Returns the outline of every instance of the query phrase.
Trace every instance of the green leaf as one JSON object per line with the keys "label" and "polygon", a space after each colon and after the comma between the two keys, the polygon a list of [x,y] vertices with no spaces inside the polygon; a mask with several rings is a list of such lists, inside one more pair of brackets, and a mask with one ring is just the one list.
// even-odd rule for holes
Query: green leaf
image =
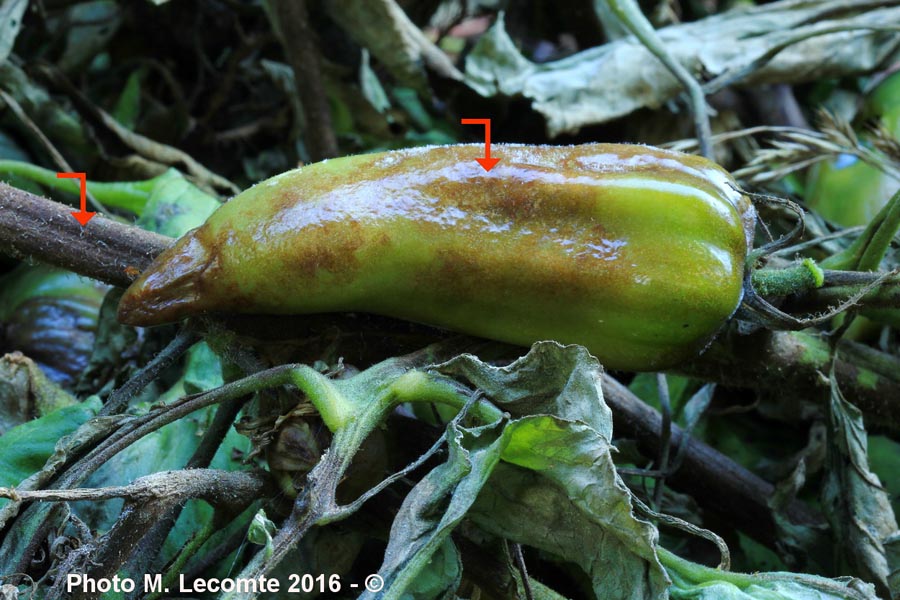
{"label": "green leaf", "polygon": [[4,63],[11,51],[21,26],[22,18],[26,9],[28,4],[28,0],[2,0],[0,3],[0,63]]}
{"label": "green leaf", "polygon": [[[445,548],[445,544],[450,544],[449,535],[465,516],[499,460],[503,444],[502,436],[505,423],[501,420],[494,424],[474,429],[465,429],[452,422],[445,433],[449,449],[449,459],[425,476],[406,497],[393,523],[389,542],[379,574],[385,582],[383,598],[400,598],[411,592],[415,598],[434,598],[447,589],[455,590],[461,570],[456,552]],[[439,568],[431,561],[439,549],[444,553]],[[367,592],[362,598],[375,598],[374,594]],[[424,582],[418,579],[426,573]]]}
{"label": "green leaf", "polygon": [[504,367],[496,367],[483,362],[471,355],[462,355],[436,367],[436,371],[470,383],[513,417],[528,416],[536,414],[549,414],[571,421],[580,421],[592,428],[605,439],[612,438],[612,412],[603,400],[601,385],[602,368],[594,357],[583,347],[574,345],[564,346],[554,342],[539,342],[534,344],[527,355]]}
{"label": "green leaf", "polygon": [[383,113],[391,107],[390,101],[376,74],[372,69],[370,65],[370,55],[367,49],[363,49],[360,70],[360,86],[363,94],[366,99],[378,113]]}
{"label": "green leaf", "polygon": [[[684,376],[667,374],[666,377],[673,414],[678,415],[689,398],[691,393],[696,386],[695,380]],[[655,408],[660,408],[656,373],[638,373],[628,385],[628,389],[645,402]]]}
{"label": "green leaf", "polygon": [[67,10],[63,24],[65,28],[66,42],[65,48],[57,63],[58,67],[64,71],[69,71],[82,68],[90,63],[107,45],[109,41],[116,33],[123,20],[120,6],[113,0],[94,0],[71,5]]}
{"label": "green leaf", "polygon": [[141,89],[141,80],[144,74],[144,70],[140,68],[130,74],[112,112],[112,116],[125,127],[130,130],[134,130],[140,113]]}
{"label": "green leaf", "polygon": [[[183,468],[195,451],[208,424],[218,407],[212,406],[177,420],[145,436],[111,458],[89,478],[86,485],[93,487],[124,485],[143,475],[150,473]],[[174,401],[189,393],[202,392],[223,384],[219,360],[205,343],[199,343],[188,351],[184,372],[181,378],[155,401],[165,403]],[[197,528],[197,524],[212,518],[212,508],[205,503],[193,502],[186,504],[162,551],[164,555],[173,553],[184,544]],[[233,449],[248,451],[249,441],[231,428],[210,464],[211,468],[229,470],[239,468],[239,462],[232,459]],[[118,518],[120,506],[115,503],[95,503],[88,505],[78,505],[83,516],[99,527],[110,526]]]}
{"label": "green leaf", "polygon": [[[15,485],[20,489],[29,490],[42,489],[74,455],[80,455],[122,423],[124,416],[92,418],[103,405],[97,396],[92,396],[81,403],[61,409],[47,416],[22,425],[0,439],[0,485]],[[9,528],[0,545],[0,573],[13,572],[34,533],[55,505],[54,503],[32,503],[19,514],[19,506],[0,499],[0,530],[13,518],[18,517],[13,527]]]}
{"label": "green leaf", "polygon": [[[631,591],[643,597],[654,597],[664,590],[668,581],[655,556],[657,533],[655,527],[633,516],[630,492],[618,476],[611,458],[609,441],[585,424],[566,422],[551,416],[524,417],[508,426],[510,441],[503,455],[504,461],[530,469],[541,475],[541,479],[517,476],[505,469],[506,477],[492,480],[488,497],[496,498],[490,511],[477,520],[483,527],[488,516],[503,522],[507,537],[558,555],[579,565],[591,578],[599,598],[629,598]],[[494,494],[501,494],[506,501],[499,501]]]}
{"label": "green leaf", "polygon": [[597,596],[604,598],[657,597],[663,595],[669,581],[655,555],[658,531],[650,524],[634,517],[630,492],[618,476],[611,457],[612,415],[603,398],[600,384],[602,369],[596,359],[580,346],[562,346],[553,342],[538,342],[526,356],[505,367],[494,367],[466,354],[437,367],[443,374],[453,374],[473,384],[502,409],[515,417],[504,430],[503,461],[480,496],[471,516],[489,532],[548,552],[579,565],[591,578]]}
{"label": "green leaf", "polygon": [[80,120],[52,98],[46,89],[34,83],[22,69],[8,61],[4,62],[0,61],[0,89],[10,94],[55,146],[72,158],[72,167],[76,170],[82,170],[98,156],[99,145],[89,138]]}
{"label": "green leaf", "polygon": [[[603,516],[586,513],[574,505],[569,491],[552,484],[542,474],[501,462],[496,469],[490,483],[486,486],[469,515],[472,520],[487,532],[536,548],[577,565],[589,576],[597,598],[661,598],[667,586],[667,577],[654,558],[650,561],[634,554],[603,521]],[[605,508],[610,512],[609,521],[627,520],[627,510],[614,499]],[[607,496],[601,488],[602,484],[591,482],[585,493],[599,500]],[[639,524],[635,518],[635,524],[647,529],[650,541],[657,533],[648,523]],[[583,477],[578,483],[585,484]]]}
{"label": "green leaf", "polygon": [[877,600],[872,586],[852,577],[829,579],[813,575],[779,572],[746,574],[723,571],[692,563],[661,548],[659,555],[673,579],[673,585],[669,590],[671,598],[678,600],[867,600]]}
{"label": "green leaf", "polygon": [[438,548],[404,592],[404,598],[411,596],[415,598],[436,598],[447,597],[445,592],[449,590],[455,590],[459,583],[462,573],[462,566],[459,552],[451,539],[447,538]]}
{"label": "green leaf", "polygon": [[[535,344],[527,356],[506,367],[493,367],[468,354],[434,367],[433,371],[473,386],[515,418],[507,424],[505,420],[469,429],[452,422],[448,427],[449,459],[422,479],[406,499],[394,523],[384,563],[380,571],[386,582],[385,598],[412,592],[413,597],[436,597],[438,584],[419,596],[411,590],[452,529],[467,515],[489,533],[533,546],[580,565],[591,578],[599,598],[653,597],[663,595],[669,580],[655,556],[656,529],[632,515],[630,493],[618,477],[610,455],[611,414],[601,395],[599,363],[582,347],[545,342]],[[448,591],[454,589],[455,566],[442,562],[450,570],[431,571]]]}
{"label": "green leaf", "polygon": [[265,546],[265,554],[267,558],[271,556],[274,551],[272,543],[272,536],[276,533],[277,529],[276,525],[268,518],[264,510],[260,509],[254,516],[248,529],[247,536],[248,541],[254,544]]}
{"label": "green leaf", "polygon": [[[24,423],[13,428],[0,437],[0,486],[15,486],[42,469],[64,437],[74,432],[84,423],[96,414],[100,407],[100,400],[93,397],[85,402],[60,408],[43,417]],[[4,506],[9,500],[0,500],[0,507]]]}
{"label": "green leaf", "polygon": [[391,91],[392,96],[397,103],[409,116],[415,124],[415,125],[423,130],[430,130],[436,125],[414,89],[400,86],[402,87],[394,87]]}
{"label": "green leaf", "polygon": [[156,178],[146,205],[136,224],[142,228],[172,237],[179,237],[188,231],[201,225],[220,205],[217,199],[201,190],[175,169],[170,169],[165,174]]}

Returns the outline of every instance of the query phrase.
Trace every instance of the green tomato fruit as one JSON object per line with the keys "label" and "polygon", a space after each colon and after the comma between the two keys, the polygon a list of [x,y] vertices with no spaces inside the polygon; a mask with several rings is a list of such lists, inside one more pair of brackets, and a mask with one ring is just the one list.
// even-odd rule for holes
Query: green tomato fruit
{"label": "green tomato fruit", "polygon": [[742,299],[745,262],[755,221],[755,210],[726,171],[704,158],[643,146],[625,145],[537,146],[497,144],[492,152],[501,162],[488,172],[474,160],[484,149],[483,144],[418,148],[328,160],[285,173],[249,188],[216,211],[203,226],[182,237],[136,280],[121,300],[118,317],[125,323],[145,326],[175,321],[199,313],[305,314],[335,312],[366,312],[419,322],[492,339],[526,345],[545,339],[585,345],[609,368],[649,371],[671,366],[699,354],[736,309]]}

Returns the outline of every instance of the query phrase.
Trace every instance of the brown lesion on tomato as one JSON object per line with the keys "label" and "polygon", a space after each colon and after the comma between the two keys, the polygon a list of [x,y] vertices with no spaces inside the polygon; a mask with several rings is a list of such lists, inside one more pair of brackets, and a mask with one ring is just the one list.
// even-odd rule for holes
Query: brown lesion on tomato
{"label": "brown lesion on tomato", "polygon": [[523,184],[521,188],[510,193],[503,194],[499,194],[492,208],[495,214],[514,223],[530,222],[534,219],[535,215],[540,213],[543,200],[539,195],[533,193],[529,193],[529,188],[534,187],[530,184]]}
{"label": "brown lesion on tomato", "polygon": [[[424,196],[435,201],[436,207],[447,207],[461,211],[467,221],[485,226],[489,223],[497,226],[518,226],[534,223],[535,219],[540,220],[542,213],[547,211],[545,193],[541,190],[542,186],[533,182],[504,179],[488,176],[484,176],[475,181],[467,179],[461,180],[444,177],[436,179],[421,189]],[[488,223],[484,223],[481,219],[486,219]]]}
{"label": "brown lesion on tomato", "polygon": [[439,249],[435,252],[433,267],[417,278],[422,289],[440,290],[441,294],[450,299],[460,298],[467,299],[478,293],[478,289],[485,281],[488,274],[484,268],[483,261],[472,252],[463,252],[453,249]]}
{"label": "brown lesion on tomato", "polygon": [[268,209],[271,214],[280,214],[291,209],[302,201],[303,192],[308,190],[301,190],[291,187],[287,187],[286,189],[282,189],[275,199],[267,200]]}
{"label": "brown lesion on tomato", "polygon": [[392,246],[392,237],[386,232],[381,232],[372,239],[375,245],[383,248]]}
{"label": "brown lesion on tomato", "polygon": [[314,233],[310,231],[310,238],[300,251],[290,253],[288,257],[289,277],[300,276],[312,282],[325,271],[334,277],[334,283],[347,283],[357,275],[361,265],[356,253],[366,243],[364,227],[358,222],[349,220],[337,224],[325,223]]}
{"label": "brown lesion on tomato", "polygon": [[598,241],[605,241],[609,239],[607,229],[603,224],[598,222],[594,222],[590,227],[591,239]]}

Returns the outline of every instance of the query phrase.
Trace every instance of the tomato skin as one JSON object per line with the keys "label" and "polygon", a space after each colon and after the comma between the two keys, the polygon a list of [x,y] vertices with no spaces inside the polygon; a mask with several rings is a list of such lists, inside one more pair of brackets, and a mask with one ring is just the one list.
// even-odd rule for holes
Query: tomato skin
{"label": "tomato skin", "polygon": [[119,307],[119,320],[134,325],[155,325],[206,312],[301,314],[357,311],[417,321],[483,337],[526,345],[542,338],[585,345],[610,369],[651,370],[672,366],[699,353],[741,302],[744,266],[756,213],[725,171],[704,158],[643,146],[625,145],[537,146],[497,144],[491,153],[502,160],[488,172],[473,160],[483,152],[483,145],[438,146],[333,159],[294,170],[260,183],[235,197],[161,256],[126,292]]}
{"label": "tomato skin", "polygon": [[883,127],[895,137],[900,137],[900,70],[885,78],[872,92],[867,100],[866,107],[868,115],[879,118]]}
{"label": "tomato skin", "polygon": [[898,189],[900,184],[878,169],[851,155],[843,155],[836,160],[817,165],[812,172],[807,202],[808,207],[829,221],[843,227],[867,225]]}

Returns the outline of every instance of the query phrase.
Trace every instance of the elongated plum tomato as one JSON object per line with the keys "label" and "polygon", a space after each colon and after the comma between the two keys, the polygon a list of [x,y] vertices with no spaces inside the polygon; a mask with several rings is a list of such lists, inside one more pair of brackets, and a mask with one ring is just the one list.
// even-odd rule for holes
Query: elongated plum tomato
{"label": "elongated plum tomato", "polygon": [[643,146],[593,144],[577,146],[494,145],[493,154],[502,160],[488,173],[475,161],[484,146],[462,145],[419,148],[328,160],[271,177],[238,195],[160,256],[127,290],[118,308],[121,322],[143,326],[172,322],[194,314],[212,312],[287,314],[366,312],[434,325],[478,336],[526,345],[543,338],[584,345],[610,369],[651,370],[671,366],[699,353],[736,309],[741,299],[744,262],[756,217],[750,201],[730,186],[734,182],[723,169],[703,158]]}

